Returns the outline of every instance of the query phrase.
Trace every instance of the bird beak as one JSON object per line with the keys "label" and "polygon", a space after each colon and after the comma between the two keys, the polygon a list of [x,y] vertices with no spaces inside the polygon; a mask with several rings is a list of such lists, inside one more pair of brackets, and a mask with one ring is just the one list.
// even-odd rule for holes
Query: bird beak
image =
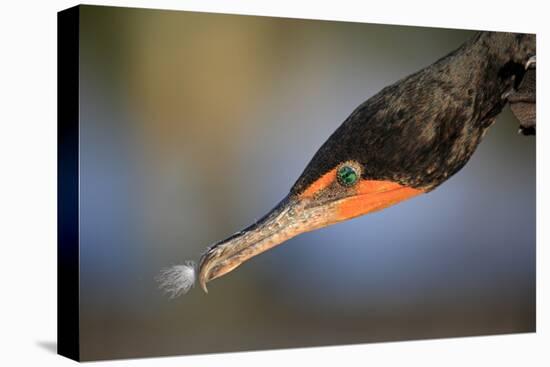
{"label": "bird beak", "polygon": [[308,211],[305,207],[305,202],[289,195],[267,214],[252,225],[222,241],[211,246],[201,258],[199,265],[199,282],[204,291],[207,292],[206,283],[220,277],[234,269],[250,258],[268,250],[305,231],[315,229],[310,225],[305,225]]}
{"label": "bird beak", "polygon": [[266,251],[302,233],[311,231],[381,209],[422,193],[424,191],[404,187],[394,183],[370,181],[366,181],[359,185],[358,190],[336,197],[328,195],[311,194],[307,192],[299,196],[295,195],[288,195],[279,204],[263,217],[250,226],[226,239],[211,246],[202,256],[199,265],[199,281],[203,290],[207,293],[207,283],[228,273],[249,259]]}
{"label": "bird beak", "polygon": [[211,246],[202,256],[199,265],[199,281],[203,290],[207,293],[206,283],[222,276],[233,270],[247,260],[268,250],[302,233],[315,230],[348,218],[339,218],[334,216],[340,204],[340,200],[320,200],[289,195],[267,214],[252,225],[222,241]]}

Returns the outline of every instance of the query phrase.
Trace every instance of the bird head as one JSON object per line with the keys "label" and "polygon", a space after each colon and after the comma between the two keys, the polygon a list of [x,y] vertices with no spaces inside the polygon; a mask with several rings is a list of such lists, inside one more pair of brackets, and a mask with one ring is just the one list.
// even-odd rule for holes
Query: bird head
{"label": "bird head", "polygon": [[354,127],[348,131],[348,125],[354,125],[354,119],[342,125],[318,151],[284,199],[264,216],[253,224],[228,238],[213,245],[202,256],[199,266],[199,281],[204,291],[207,292],[206,283],[226,274],[242,264],[249,259],[285,242],[294,236],[382,209],[424,192],[422,188],[416,188],[406,184],[405,176],[396,176],[392,179],[384,176],[384,172],[398,172],[387,167],[381,171],[376,167],[385,167],[376,155],[371,153],[376,147],[365,148],[364,136],[353,136]]}
{"label": "bird head", "polygon": [[211,246],[203,255],[199,264],[199,282],[206,292],[206,283],[226,274],[250,259],[300,234],[377,211],[434,189],[461,169],[468,161],[486,132],[506,104],[506,94],[525,73],[523,65],[535,51],[534,35],[483,32],[479,34],[459,48],[433,64],[385,88],[359,106],[342,124],[319,149],[284,199],[263,217],[245,229]]}

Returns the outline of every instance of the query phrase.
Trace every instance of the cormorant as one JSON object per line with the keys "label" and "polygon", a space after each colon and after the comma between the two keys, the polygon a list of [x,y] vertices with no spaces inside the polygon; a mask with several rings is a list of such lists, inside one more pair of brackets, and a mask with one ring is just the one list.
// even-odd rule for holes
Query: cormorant
{"label": "cormorant", "polygon": [[[268,213],[254,224],[211,246],[202,256],[198,268],[199,282],[206,293],[206,283],[228,273],[249,259],[280,244],[297,235],[385,208],[418,195],[432,191],[460,170],[468,161],[488,129],[508,102],[523,103],[526,110],[533,111],[531,124],[527,121],[530,133],[534,132],[534,107],[534,72],[531,93],[521,90],[522,81],[528,70],[533,68],[535,59],[535,35],[497,32],[480,32],[457,49],[425,68],[386,87],[356,108],[317,151],[286,197]],[[520,117],[521,126],[526,121]]]}

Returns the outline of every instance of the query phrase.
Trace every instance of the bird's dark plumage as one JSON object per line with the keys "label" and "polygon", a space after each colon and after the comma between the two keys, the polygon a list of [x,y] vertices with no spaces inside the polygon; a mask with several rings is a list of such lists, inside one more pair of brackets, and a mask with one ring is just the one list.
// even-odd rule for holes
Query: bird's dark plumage
{"label": "bird's dark plumage", "polygon": [[535,135],[536,129],[536,73],[535,69],[529,69],[526,73],[523,79],[516,90],[510,94],[508,98],[512,112],[518,119],[520,123],[520,127],[519,132],[525,135]]}
{"label": "bird's dark plumage", "polygon": [[470,158],[489,127],[511,98],[519,98],[518,91],[530,62],[535,54],[535,35],[483,31],[451,53],[425,68],[385,88],[362,104],[345,120],[319,149],[284,199],[264,217],[249,227],[210,247],[201,259],[199,280],[205,291],[207,282],[224,275],[251,258],[297,235],[382,209],[434,189],[462,168]]}
{"label": "bird's dark plumage", "polygon": [[473,153],[488,127],[492,124],[507,102],[504,96],[520,82],[525,72],[525,62],[535,54],[535,35],[492,32],[482,32],[459,48],[431,65],[383,89],[358,107],[329,138],[315,155],[291,190],[295,194],[299,194],[321,176],[340,162],[352,160],[360,162],[364,166],[363,179],[390,180],[409,186],[426,190],[432,190],[463,167]]}

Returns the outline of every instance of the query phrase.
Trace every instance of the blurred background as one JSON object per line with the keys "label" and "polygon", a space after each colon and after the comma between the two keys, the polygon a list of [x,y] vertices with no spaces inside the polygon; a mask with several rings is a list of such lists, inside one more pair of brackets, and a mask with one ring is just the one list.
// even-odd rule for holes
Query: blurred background
{"label": "blurred background", "polygon": [[185,296],[170,301],[158,288],[155,277],[162,268],[190,259],[197,260],[206,247],[253,222],[283,198],[318,148],[356,106],[387,85],[431,63],[453,50],[475,33],[469,31],[138,9],[83,6],[81,10],[81,135],[80,139],[81,259],[81,355],[84,360],[235,351],[523,332],[535,330],[535,138],[517,135],[518,124],[507,107],[465,168],[435,191],[379,212],[300,236],[246,263],[236,271],[209,284],[208,296],[197,287]]}

